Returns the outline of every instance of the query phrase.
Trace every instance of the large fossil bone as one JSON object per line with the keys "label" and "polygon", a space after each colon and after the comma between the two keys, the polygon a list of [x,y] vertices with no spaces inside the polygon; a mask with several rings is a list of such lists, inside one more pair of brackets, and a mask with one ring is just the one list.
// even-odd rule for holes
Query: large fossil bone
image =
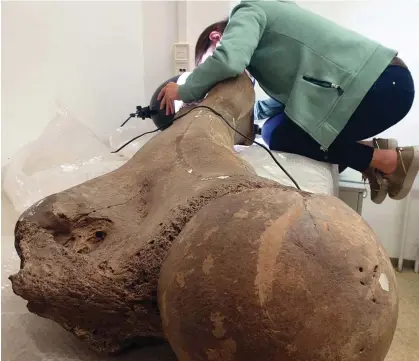
{"label": "large fossil bone", "polygon": [[[120,169],[38,202],[21,216],[16,226],[16,248],[21,259],[21,270],[11,278],[15,293],[27,300],[30,311],[55,321],[100,352],[115,352],[143,339],[167,337],[180,360],[288,360],[315,359],[382,360],[391,342],[397,317],[397,299],[394,274],[389,261],[373,233],[361,218],[334,197],[316,196],[285,187],[257,176],[248,164],[236,157],[232,149],[234,142],[244,142],[219,117],[207,109],[196,108],[150,141]],[[222,114],[227,121],[246,135],[252,136],[253,89],[246,75],[216,85],[203,103]]]}
{"label": "large fossil bone", "polygon": [[[157,283],[161,265],[172,243],[192,216],[204,205],[224,195],[264,186],[277,186],[271,182],[258,178],[249,165],[235,156],[232,150],[233,132],[215,115],[209,110],[198,108],[179,120],[144,146],[130,161],[115,171],[60,193],[50,196],[34,205],[22,215],[16,225],[15,240],[16,248],[21,260],[21,270],[11,278],[15,293],[27,300],[29,310],[41,316],[52,319],[88,343],[96,350],[110,352],[117,351],[140,337],[163,337],[157,301]],[[245,134],[252,134],[252,121],[253,88],[247,77],[242,76],[214,88],[203,104],[211,106]]]}

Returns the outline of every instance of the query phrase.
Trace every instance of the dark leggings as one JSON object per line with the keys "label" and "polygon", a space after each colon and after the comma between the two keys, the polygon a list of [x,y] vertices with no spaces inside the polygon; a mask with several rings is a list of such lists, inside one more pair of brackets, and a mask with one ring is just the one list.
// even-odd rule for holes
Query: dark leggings
{"label": "dark leggings", "polygon": [[262,129],[262,137],[271,149],[305,156],[316,160],[340,165],[342,167],[347,166],[362,172],[367,169],[373,158],[373,148],[356,142],[375,136],[394,125],[404,118],[411,108],[414,98],[414,86],[412,77],[408,69],[394,65],[389,65],[366,95],[341,132],[326,152],[322,151],[319,144],[307,133],[297,125],[284,113],[279,114],[266,121]]}

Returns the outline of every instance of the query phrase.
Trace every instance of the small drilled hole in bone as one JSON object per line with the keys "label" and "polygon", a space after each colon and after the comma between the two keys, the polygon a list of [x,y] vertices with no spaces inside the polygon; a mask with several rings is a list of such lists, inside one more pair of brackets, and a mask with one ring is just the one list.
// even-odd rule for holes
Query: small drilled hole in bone
{"label": "small drilled hole in bone", "polygon": [[99,241],[103,241],[105,239],[106,235],[106,233],[102,231],[97,231],[95,234],[96,240]]}

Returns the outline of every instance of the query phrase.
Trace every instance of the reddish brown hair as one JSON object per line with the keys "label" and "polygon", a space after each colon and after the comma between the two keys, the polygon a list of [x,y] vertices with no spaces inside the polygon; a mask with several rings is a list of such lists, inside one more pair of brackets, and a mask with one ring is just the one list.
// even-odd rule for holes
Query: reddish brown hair
{"label": "reddish brown hair", "polygon": [[197,41],[195,48],[195,63],[197,67],[199,62],[199,61],[211,45],[211,40],[209,39],[209,35],[214,31],[219,31],[222,35],[228,23],[228,17],[227,19],[214,23],[209,26],[202,32]]}

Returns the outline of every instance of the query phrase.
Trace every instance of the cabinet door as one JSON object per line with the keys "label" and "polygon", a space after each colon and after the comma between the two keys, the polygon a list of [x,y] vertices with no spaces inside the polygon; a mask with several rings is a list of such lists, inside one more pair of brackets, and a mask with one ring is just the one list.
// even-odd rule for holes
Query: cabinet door
{"label": "cabinet door", "polygon": [[341,190],[339,192],[339,199],[340,199],[357,212],[360,213],[362,208],[359,201],[360,197],[362,200],[362,194],[357,191]]}

